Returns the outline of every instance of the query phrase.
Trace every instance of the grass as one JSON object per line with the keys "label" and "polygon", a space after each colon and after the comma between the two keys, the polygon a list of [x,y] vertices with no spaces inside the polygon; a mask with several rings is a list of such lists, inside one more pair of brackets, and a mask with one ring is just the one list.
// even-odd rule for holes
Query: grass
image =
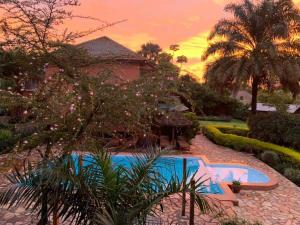
{"label": "grass", "polygon": [[208,125],[217,126],[225,126],[237,128],[243,128],[247,129],[248,127],[246,123],[246,122],[238,120],[231,120],[230,122],[220,121],[200,121],[200,126],[203,127]]}

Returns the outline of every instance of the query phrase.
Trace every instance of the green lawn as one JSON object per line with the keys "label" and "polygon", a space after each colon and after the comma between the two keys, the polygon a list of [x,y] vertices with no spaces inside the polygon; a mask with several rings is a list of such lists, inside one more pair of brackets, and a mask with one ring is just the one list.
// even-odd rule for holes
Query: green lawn
{"label": "green lawn", "polygon": [[248,128],[247,124],[246,123],[246,122],[238,120],[231,120],[230,122],[218,121],[201,121],[200,119],[200,126],[211,125],[226,126],[230,126],[240,128]]}

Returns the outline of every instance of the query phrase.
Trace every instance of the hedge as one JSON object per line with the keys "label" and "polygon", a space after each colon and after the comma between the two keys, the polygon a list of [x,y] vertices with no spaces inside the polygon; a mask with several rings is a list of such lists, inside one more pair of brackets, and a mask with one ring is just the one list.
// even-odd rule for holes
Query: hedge
{"label": "hedge", "polygon": [[259,140],[232,134],[225,134],[221,132],[218,128],[214,126],[209,125],[204,127],[203,128],[203,133],[211,140],[217,144],[232,148],[236,150],[242,151],[243,150],[247,150],[259,152],[269,151],[273,151],[288,158],[289,159],[294,162],[300,163],[300,152],[297,152],[296,150],[270,143],[261,141]]}
{"label": "hedge", "polygon": [[229,134],[235,134],[235,135],[247,137],[249,132],[249,129],[245,128],[241,128],[229,126],[213,126],[215,127],[221,131],[222,133]]}

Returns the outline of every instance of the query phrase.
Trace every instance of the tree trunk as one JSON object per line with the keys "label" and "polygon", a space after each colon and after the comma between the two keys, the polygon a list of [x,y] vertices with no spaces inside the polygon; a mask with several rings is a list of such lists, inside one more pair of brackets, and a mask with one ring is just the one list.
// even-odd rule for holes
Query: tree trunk
{"label": "tree trunk", "polygon": [[[47,197],[48,192],[46,188],[47,188],[46,185],[43,184],[42,186],[43,190],[42,189],[41,204],[41,218],[39,223],[37,224],[40,225],[47,225],[48,223],[48,195]],[[46,167],[47,163],[48,159],[49,161],[49,157],[51,150],[51,146],[49,138],[46,142],[46,150],[43,159],[44,166]],[[45,179],[44,176],[43,179]],[[45,180],[41,181],[44,182],[44,181]]]}
{"label": "tree trunk", "polygon": [[47,192],[45,189],[42,193],[42,200],[41,204],[42,202],[41,209],[41,218],[39,223],[37,224],[40,225],[47,225],[48,223],[48,209],[47,200],[48,202],[47,196]]}
{"label": "tree trunk", "polygon": [[256,114],[257,108],[257,102],[258,88],[259,82],[258,78],[254,77],[253,79],[252,86],[252,95],[251,108],[251,112],[254,116]]}
{"label": "tree trunk", "polygon": [[58,210],[58,208],[56,204],[53,210],[53,225],[59,225],[59,221]]}

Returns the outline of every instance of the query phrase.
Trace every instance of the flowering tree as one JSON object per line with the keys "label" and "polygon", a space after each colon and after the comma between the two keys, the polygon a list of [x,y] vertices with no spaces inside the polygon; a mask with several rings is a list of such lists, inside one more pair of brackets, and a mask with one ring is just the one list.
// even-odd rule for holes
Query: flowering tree
{"label": "flowering tree", "polygon": [[[95,18],[82,16],[73,14],[72,9],[80,5],[80,0],[0,0],[0,8],[3,13],[0,19],[1,32],[5,39],[5,46],[15,48],[16,46],[25,49],[30,52],[48,53],[53,50],[55,43],[70,43],[76,39],[100,30],[119,22],[112,23],[108,23],[102,20]],[[99,26],[89,30],[78,32],[60,29],[60,27],[67,19],[79,18],[84,19],[95,20],[99,22]]]}

